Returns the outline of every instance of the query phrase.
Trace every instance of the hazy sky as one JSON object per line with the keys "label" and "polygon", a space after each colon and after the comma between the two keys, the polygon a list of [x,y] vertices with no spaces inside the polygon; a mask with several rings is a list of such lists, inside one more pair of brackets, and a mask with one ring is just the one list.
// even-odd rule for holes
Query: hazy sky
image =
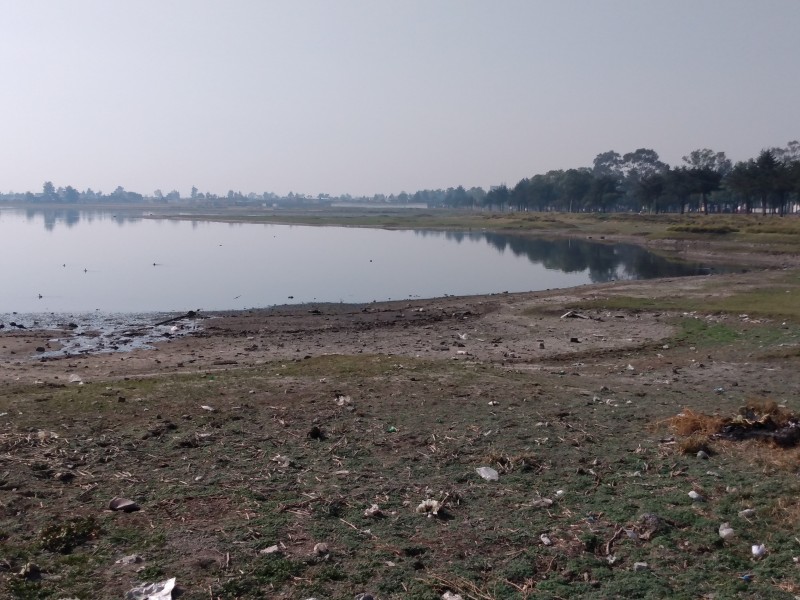
{"label": "hazy sky", "polygon": [[144,194],[175,189],[187,195],[191,186],[223,195],[228,190],[367,195],[462,185],[487,187],[559,168],[590,166],[596,154],[612,149],[624,153],[642,147],[653,148],[672,166],[693,149],[708,147],[726,153],[734,161],[755,157],[762,148],[784,145],[800,135],[800,0],[135,0],[0,0],[0,191],[40,191],[44,181],[109,192],[119,185]]}

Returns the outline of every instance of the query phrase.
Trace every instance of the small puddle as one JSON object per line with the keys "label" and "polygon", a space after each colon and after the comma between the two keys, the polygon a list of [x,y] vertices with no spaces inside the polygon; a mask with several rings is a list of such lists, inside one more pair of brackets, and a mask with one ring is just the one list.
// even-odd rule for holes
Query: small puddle
{"label": "small puddle", "polygon": [[156,342],[183,337],[203,330],[200,321],[205,318],[196,312],[178,316],[173,313],[125,313],[113,314],[96,312],[92,313],[61,314],[51,313],[0,313],[0,322],[5,326],[3,331],[48,331],[58,335],[49,340],[58,349],[35,353],[37,359],[53,359],[101,353],[127,352],[139,349],[153,349]]}

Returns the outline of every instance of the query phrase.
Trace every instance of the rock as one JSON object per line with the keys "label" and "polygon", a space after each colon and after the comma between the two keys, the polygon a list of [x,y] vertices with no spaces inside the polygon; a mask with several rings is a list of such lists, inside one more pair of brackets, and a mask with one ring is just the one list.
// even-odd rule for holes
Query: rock
{"label": "rock", "polygon": [[324,543],[317,543],[314,547],[313,551],[316,556],[326,556],[330,553],[328,545]]}
{"label": "rock", "polygon": [[734,530],[730,527],[728,523],[722,523],[719,528],[719,534],[722,539],[727,541],[732,539],[736,536]]}
{"label": "rock", "polygon": [[635,562],[633,566],[633,570],[636,572],[640,572],[649,570],[649,566],[648,563],[644,562]]}

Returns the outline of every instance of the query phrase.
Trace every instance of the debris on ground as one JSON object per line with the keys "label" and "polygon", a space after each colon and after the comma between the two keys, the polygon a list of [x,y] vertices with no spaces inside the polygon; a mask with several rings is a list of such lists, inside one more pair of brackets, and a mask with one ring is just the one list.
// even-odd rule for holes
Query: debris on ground
{"label": "debris on ground", "polygon": [[133,555],[128,555],[121,558],[116,561],[115,560],[115,564],[125,565],[129,565],[136,564],[143,562],[144,560],[142,556],[135,554],[131,554]]}
{"label": "debris on ground", "polygon": [[719,528],[719,536],[724,540],[730,540],[734,538],[735,534],[734,530],[730,526],[728,522],[721,524]]}
{"label": "debris on ground", "polygon": [[175,586],[176,578],[172,578],[161,582],[145,584],[140,585],[128,591],[125,597],[126,600],[171,600],[172,596],[172,591]]}
{"label": "debris on ground", "polygon": [[417,506],[416,511],[419,514],[424,514],[428,516],[436,516],[442,507],[441,503],[439,501],[432,499],[426,499]]}
{"label": "debris on ground", "polygon": [[[686,437],[704,435],[712,439],[719,439],[732,441],[755,440],[767,441],[784,448],[794,447],[800,444],[800,417],[772,400],[752,400],[742,407],[735,416],[728,418],[700,413],[687,408],[674,417],[667,419],[667,423],[679,435]],[[689,445],[686,449],[693,449]]]}
{"label": "debris on ground", "polygon": [[478,475],[484,479],[488,481],[497,481],[499,478],[499,473],[494,469],[490,467],[480,467],[475,469]]}
{"label": "debris on ground", "polygon": [[113,511],[120,511],[128,513],[133,512],[140,510],[140,506],[135,502],[129,499],[120,497],[114,497],[109,503],[109,509]]}

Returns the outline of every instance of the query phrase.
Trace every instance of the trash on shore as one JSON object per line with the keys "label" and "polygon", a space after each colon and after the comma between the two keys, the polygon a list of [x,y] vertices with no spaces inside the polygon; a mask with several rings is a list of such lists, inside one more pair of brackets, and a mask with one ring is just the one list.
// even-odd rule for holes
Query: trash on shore
{"label": "trash on shore", "polygon": [[437,516],[439,511],[442,507],[442,505],[439,501],[431,499],[426,499],[417,506],[416,511],[419,514],[424,514],[428,516]]}
{"label": "trash on shore", "polygon": [[484,479],[488,481],[497,481],[499,478],[499,473],[494,469],[490,467],[480,467],[475,469],[478,475],[479,475]]}
{"label": "trash on shore", "polygon": [[113,511],[120,511],[128,513],[133,512],[140,510],[140,506],[135,502],[129,499],[120,497],[114,497],[109,503],[109,509]]}
{"label": "trash on shore", "polygon": [[560,318],[562,319],[569,318],[590,319],[591,318],[587,316],[579,313],[573,310],[569,310],[569,311],[563,314]]}
{"label": "trash on shore", "polygon": [[125,600],[170,600],[172,597],[172,591],[175,587],[176,577],[157,583],[146,583],[133,588],[126,593]]}

